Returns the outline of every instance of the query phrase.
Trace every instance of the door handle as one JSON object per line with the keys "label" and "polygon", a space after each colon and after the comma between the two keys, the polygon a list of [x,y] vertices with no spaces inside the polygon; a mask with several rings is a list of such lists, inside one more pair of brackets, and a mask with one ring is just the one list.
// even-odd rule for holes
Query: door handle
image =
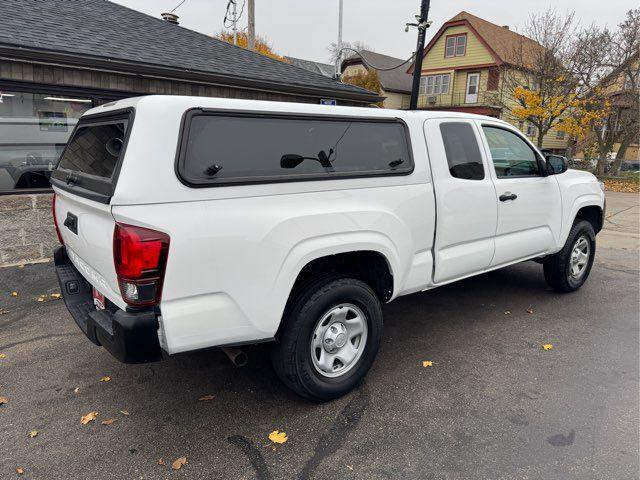
{"label": "door handle", "polygon": [[517,199],[517,195],[510,192],[505,192],[505,193],[499,196],[499,200],[503,202],[510,200],[514,200]]}

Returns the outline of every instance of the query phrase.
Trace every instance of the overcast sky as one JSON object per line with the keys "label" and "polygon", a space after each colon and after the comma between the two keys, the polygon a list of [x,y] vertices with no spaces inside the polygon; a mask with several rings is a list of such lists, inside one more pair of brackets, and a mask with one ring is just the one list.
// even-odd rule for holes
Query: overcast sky
{"label": "overcast sky", "polygon": [[[274,50],[279,54],[324,62],[328,61],[327,45],[337,40],[338,0],[256,0],[256,32],[269,40]],[[559,0],[549,1],[499,0],[432,0],[429,18],[434,22],[427,39],[434,34],[442,23],[463,10],[500,25],[509,25],[516,30],[522,27],[531,13],[545,11],[551,4],[560,13],[575,11],[582,25],[587,26],[593,23],[614,28],[624,18],[626,11],[637,6],[637,0]],[[414,15],[419,12],[420,0],[344,0],[343,41],[362,41],[377,52],[407,59],[415,48],[416,40],[415,30],[404,33],[405,23],[413,20]],[[182,26],[210,35],[220,32],[228,0],[187,0],[176,10]],[[114,0],[115,2],[158,17],[161,12],[173,9],[181,0]],[[246,28],[246,9],[239,23],[240,27]],[[244,0],[237,0],[239,9]]]}

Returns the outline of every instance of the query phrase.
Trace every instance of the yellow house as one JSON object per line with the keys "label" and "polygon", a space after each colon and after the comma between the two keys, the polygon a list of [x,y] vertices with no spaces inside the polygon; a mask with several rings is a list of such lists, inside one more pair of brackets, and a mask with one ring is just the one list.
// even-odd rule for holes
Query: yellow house
{"label": "yellow house", "polygon": [[[418,108],[469,112],[503,119],[517,126],[536,144],[537,134],[535,127],[512,116],[504,106],[514,102],[509,95],[505,79],[523,75],[527,67],[527,53],[543,48],[536,42],[510,30],[508,26],[500,26],[463,11],[444,23],[425,48],[421,75]],[[564,153],[570,139],[565,133],[551,129],[544,137],[542,147],[557,153]],[[514,50],[519,45],[523,55],[514,55]]]}
{"label": "yellow house", "polygon": [[[393,57],[362,49],[361,54],[369,64],[384,69],[377,71],[382,89],[380,95],[385,98],[382,104],[383,108],[402,109],[406,109],[409,105],[410,95],[412,84],[412,75],[406,72],[406,64],[402,64],[403,59]],[[369,68],[360,56],[354,55],[343,60],[341,68],[343,75],[347,76],[355,74],[359,72],[368,70]],[[397,68],[391,68],[397,65],[401,65]]]}

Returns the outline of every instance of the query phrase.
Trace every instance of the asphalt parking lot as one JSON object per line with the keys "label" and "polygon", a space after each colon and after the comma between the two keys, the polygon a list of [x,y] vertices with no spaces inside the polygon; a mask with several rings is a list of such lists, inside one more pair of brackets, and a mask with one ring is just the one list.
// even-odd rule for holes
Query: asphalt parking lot
{"label": "asphalt parking lot", "polygon": [[[0,393],[8,402],[0,407],[0,478],[80,479],[165,478],[223,479],[611,479],[638,479],[639,273],[638,195],[609,193],[607,228],[599,238],[598,257],[587,284],[575,294],[557,295],[545,285],[540,264],[528,262],[428,292],[401,298],[384,307],[385,328],[380,353],[363,386],[343,399],[320,405],[301,400],[281,385],[269,367],[268,346],[248,347],[250,365],[236,369],[218,349],[182,355],[151,365],[122,365],[83,336],[61,302],[48,295],[58,291],[51,263],[0,270],[0,342]],[[276,429],[287,432],[287,443],[272,445],[267,434]],[[82,426],[80,416],[97,410],[96,420]],[[171,461],[184,456],[187,462],[180,470],[171,470]],[[425,359],[435,363],[424,369]]]}

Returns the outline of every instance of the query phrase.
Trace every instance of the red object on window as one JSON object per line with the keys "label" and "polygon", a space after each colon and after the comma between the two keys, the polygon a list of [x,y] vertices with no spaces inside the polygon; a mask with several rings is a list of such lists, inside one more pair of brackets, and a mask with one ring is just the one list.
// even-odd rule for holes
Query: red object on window
{"label": "red object on window", "polygon": [[54,192],[52,199],[52,214],[56,233],[60,244],[64,245],[64,242],[61,236],[56,216],[56,195]]}
{"label": "red object on window", "polygon": [[122,296],[126,303],[133,306],[148,306],[158,304],[161,298],[161,293],[170,242],[170,237],[165,233],[146,228],[120,223],[116,223],[113,238],[113,250],[115,267]]}

